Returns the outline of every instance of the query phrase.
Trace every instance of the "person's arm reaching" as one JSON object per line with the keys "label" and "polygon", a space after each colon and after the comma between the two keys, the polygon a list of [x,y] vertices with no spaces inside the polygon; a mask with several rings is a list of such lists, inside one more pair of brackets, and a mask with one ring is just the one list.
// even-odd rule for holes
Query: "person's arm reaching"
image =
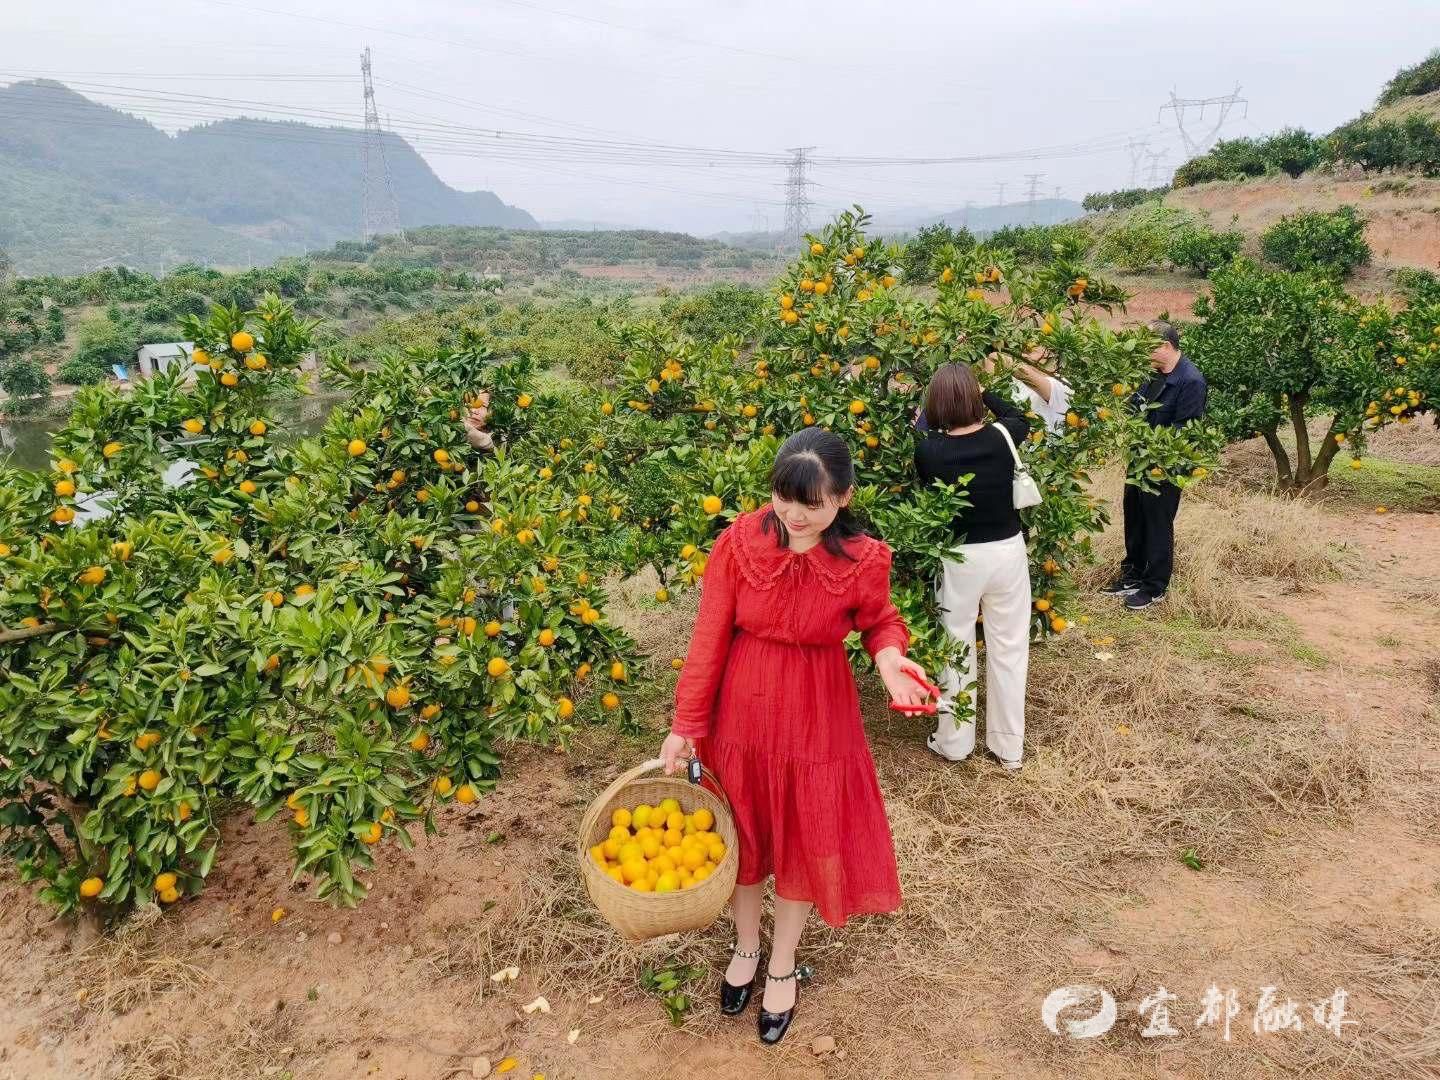
{"label": "person's arm reaching", "polygon": [[1029,435],[1029,423],[1023,412],[994,393],[987,391],[983,395],[982,400],[991,413],[995,415],[997,422],[1003,426],[1017,446]]}
{"label": "person's arm reaching", "polygon": [[1048,404],[1053,404],[1053,380],[1051,376],[1027,363],[1021,362],[1016,365],[1014,371],[1015,375],[1025,384],[1035,391]]}

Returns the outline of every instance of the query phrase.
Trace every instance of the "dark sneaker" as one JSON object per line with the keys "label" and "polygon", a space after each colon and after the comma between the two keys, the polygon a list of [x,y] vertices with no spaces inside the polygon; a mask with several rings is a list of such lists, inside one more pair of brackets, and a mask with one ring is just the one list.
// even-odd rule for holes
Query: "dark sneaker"
{"label": "dark sneaker", "polygon": [[1121,577],[1102,588],[1100,592],[1107,595],[1128,596],[1139,588],[1139,582]]}
{"label": "dark sneaker", "polygon": [[1166,593],[1154,595],[1142,590],[1137,590],[1126,596],[1124,603],[1126,608],[1133,611],[1143,610],[1166,599]]}

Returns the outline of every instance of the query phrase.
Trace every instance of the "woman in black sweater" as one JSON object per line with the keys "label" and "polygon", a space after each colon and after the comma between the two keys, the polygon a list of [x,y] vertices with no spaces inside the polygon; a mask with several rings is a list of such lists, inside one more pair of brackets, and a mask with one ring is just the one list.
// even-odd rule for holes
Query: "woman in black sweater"
{"label": "woman in black sweater", "polygon": [[[954,761],[965,759],[975,747],[975,723],[954,720],[954,699],[963,690],[969,694],[972,714],[976,717],[975,626],[983,610],[986,648],[986,745],[1006,769],[1019,770],[1022,760],[1031,599],[1028,560],[1020,518],[1012,499],[1015,451],[1030,432],[1024,413],[994,394],[982,391],[969,365],[951,363],[938,369],[926,391],[923,415],[925,429],[917,445],[915,460],[919,480],[927,486],[938,480],[950,485],[969,475],[966,491],[971,506],[957,513],[952,522],[955,544],[952,557],[945,560],[939,596],[945,630],[967,646],[964,672],[947,669],[939,675],[943,691],[937,727],[927,744],[938,755]],[[992,424],[985,421],[987,410],[997,418]]]}

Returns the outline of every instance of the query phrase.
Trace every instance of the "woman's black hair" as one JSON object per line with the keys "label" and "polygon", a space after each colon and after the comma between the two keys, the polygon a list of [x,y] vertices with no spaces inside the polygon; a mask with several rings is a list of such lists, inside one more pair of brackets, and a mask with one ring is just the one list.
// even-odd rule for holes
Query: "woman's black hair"
{"label": "woman's black hair", "polygon": [[[777,454],[771,473],[771,490],[783,499],[816,508],[822,505],[827,497],[839,497],[852,488],[855,481],[853,462],[848,447],[838,435],[817,427],[807,427],[788,438]],[[827,551],[842,558],[855,559],[845,548],[845,541],[865,534],[865,528],[848,505],[839,510],[833,522],[821,535],[821,541]],[[775,531],[779,547],[789,546],[788,532],[771,507],[762,520],[762,528],[767,534]]]}

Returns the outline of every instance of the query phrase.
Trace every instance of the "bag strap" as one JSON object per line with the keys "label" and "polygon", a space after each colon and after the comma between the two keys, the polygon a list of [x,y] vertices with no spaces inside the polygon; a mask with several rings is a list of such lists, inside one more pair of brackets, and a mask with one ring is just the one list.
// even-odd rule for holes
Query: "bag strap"
{"label": "bag strap", "polygon": [[1025,467],[1018,453],[1018,451],[1008,430],[1002,425],[997,423],[993,423],[989,425],[999,431],[1010,450],[1016,469],[1020,471],[1025,471]]}

